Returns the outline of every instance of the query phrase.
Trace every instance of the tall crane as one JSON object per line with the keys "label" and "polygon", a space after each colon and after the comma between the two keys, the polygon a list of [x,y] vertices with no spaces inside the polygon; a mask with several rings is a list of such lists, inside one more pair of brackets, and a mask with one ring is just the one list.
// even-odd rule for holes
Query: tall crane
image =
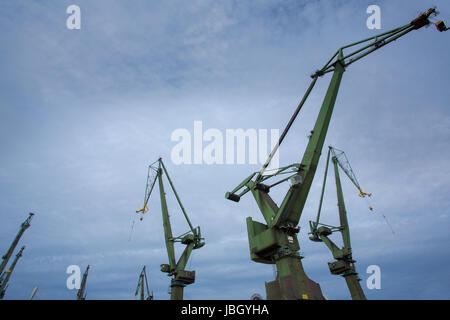
{"label": "tall crane", "polygon": [[[136,297],[139,293],[139,289],[140,291],[140,300],[152,300],[154,299],[153,292],[150,294],[147,277],[146,272],[146,267],[144,266],[139,276],[138,283],[137,287],[135,291],[135,295]],[[144,290],[146,291],[147,297],[145,297],[145,293]]]}
{"label": "tall crane", "polygon": [[[195,271],[191,271],[185,270],[186,265],[193,249],[198,249],[204,246],[205,242],[202,241],[200,227],[193,227],[184,208],[161,158],[149,166],[147,180],[146,189],[144,199],[144,205],[142,209],[135,211],[142,214],[141,221],[143,216],[148,210],[147,204],[157,179],[158,180],[160,195],[161,207],[166,247],[169,261],[169,264],[161,264],[161,271],[168,274],[171,278],[171,300],[182,300],[185,286],[195,282]],[[170,222],[162,176],[164,172],[183,214],[189,226],[190,230],[177,237],[173,236]],[[177,263],[175,257],[175,242],[180,242],[186,246]]]}
{"label": "tall crane", "polygon": [[[324,242],[331,252],[335,261],[328,263],[329,268],[331,273],[335,275],[341,275],[345,279],[352,298],[354,300],[365,300],[366,298],[359,281],[360,281],[354,265],[356,261],[352,257],[352,252],[349,227],[339,172],[339,167],[341,168],[358,190],[360,197],[370,197],[371,193],[363,192],[344,152],[330,146],[328,151],[324,177],[318,211],[316,221],[310,221],[311,236],[310,240],[317,242]],[[327,177],[330,154],[334,167],[335,179],[337,196],[340,225],[339,227],[330,226],[319,222],[320,218]],[[335,232],[340,232],[342,236],[343,244],[341,249],[328,237]]]}
{"label": "tall crane", "polygon": [[3,298],[7,289],[9,280],[14,269],[23,252],[26,246],[22,246],[22,247],[16,255],[15,258],[10,266],[8,270],[5,271],[0,277],[0,299],[4,299]]}
{"label": "tall crane", "polygon": [[88,265],[83,275],[82,281],[81,282],[80,287],[77,293],[77,300],[85,300],[86,298],[85,290],[87,278],[88,277],[88,273],[90,266],[91,265]]}
{"label": "tall crane", "polygon": [[0,274],[2,274],[6,265],[7,264],[15,249],[19,241],[26,229],[30,228],[30,223],[34,213],[29,213],[29,215],[27,219],[22,223],[20,229],[18,233],[14,239],[7,252],[2,258],[2,261],[0,265]]}
{"label": "tall crane", "polygon": [[[274,281],[266,282],[266,289],[267,299],[324,299],[319,285],[310,279],[304,271],[299,252],[300,247],[297,237],[299,230],[298,224],[304,208],[320,157],[341,81],[345,68],[371,53],[413,31],[431,24],[429,17],[438,14],[435,8],[431,8],[405,25],[369,38],[341,47],[322,68],[311,75],[312,81],[294,113],[262,168],[259,172],[255,172],[241,182],[236,188],[224,195],[227,199],[238,202],[243,195],[250,191],[254,198],[263,216],[266,223],[254,222],[251,217],[246,218],[251,260],[256,262],[268,264],[275,264],[277,269],[277,276]],[[332,77],[306,148],[300,163],[293,164],[268,172],[267,168],[313,88],[318,78],[333,71]],[[269,195],[270,189],[286,181],[290,181],[290,187],[279,207]],[[268,184],[268,179],[283,175],[281,180]],[[354,50],[349,53],[343,53],[351,48]]]}

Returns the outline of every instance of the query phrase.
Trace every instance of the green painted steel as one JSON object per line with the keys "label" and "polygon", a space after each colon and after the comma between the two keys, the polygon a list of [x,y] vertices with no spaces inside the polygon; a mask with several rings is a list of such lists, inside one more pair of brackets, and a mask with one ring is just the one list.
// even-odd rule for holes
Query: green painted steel
{"label": "green painted steel", "polygon": [[162,214],[164,234],[165,234],[165,240],[166,248],[168,256],[170,269],[171,270],[175,269],[176,265],[175,254],[174,242],[172,241],[173,237],[171,225],[167,206],[166,195],[164,188],[162,177],[162,169],[158,167],[158,172],[157,174],[160,191],[160,197]]}
{"label": "green painted steel", "polygon": [[[298,172],[298,177],[300,178],[300,182],[291,186],[284,200],[276,217],[273,222],[273,226],[279,226],[286,223],[297,225],[303,210],[315,173],[330,121],[344,69],[339,59],[335,66],[335,70],[328,89],[306,149]],[[342,53],[338,54],[341,58]]]}
{"label": "green painted steel", "polygon": [[[135,291],[135,296],[136,296],[140,293],[140,300],[153,300],[154,298],[153,293],[154,292],[150,293],[146,271],[146,267],[144,266],[139,276],[138,283],[137,287]],[[145,298],[145,294],[146,292],[146,296]]]}
{"label": "green painted steel", "polygon": [[4,296],[7,288],[8,287],[8,283],[17,263],[20,258],[26,246],[22,246],[22,247],[18,253],[10,266],[8,270],[1,274],[0,279],[0,299],[3,299]]}
{"label": "green painted steel", "polygon": [[[241,197],[250,191],[254,198],[267,224],[259,223],[247,217],[247,227],[251,260],[257,262],[277,265],[277,278],[273,281],[266,283],[267,299],[323,299],[320,286],[308,278],[303,269],[301,261],[302,257],[298,252],[300,248],[297,236],[299,229],[298,225],[315,175],[333,111],[341,81],[345,68],[371,53],[407,34],[424,26],[430,24],[428,17],[437,12],[432,8],[406,25],[372,37],[341,47],[331,58],[322,69],[318,70],[311,76],[313,80],[282,134],[278,143],[274,148],[260,171],[252,174],[241,182],[236,188],[225,194],[226,198],[239,203]],[[273,156],[280,145],[305,102],[315,84],[317,79],[331,72],[333,74],[305,151],[300,164],[293,164],[276,170],[272,173],[267,174],[266,170]],[[288,180],[291,182],[290,187],[279,207],[269,195],[270,189]],[[281,180],[271,184],[266,184],[270,179],[279,175],[289,175]],[[362,46],[345,55],[344,50],[358,45]],[[354,279],[350,277],[348,281],[353,285]]]}
{"label": "green painted steel", "polygon": [[2,262],[0,265],[0,274],[4,273],[3,272],[5,267],[13,253],[19,241],[26,229],[30,228],[30,223],[34,213],[29,213],[29,215],[27,219],[21,224],[21,227],[18,233],[14,239],[7,252],[2,258]]}
{"label": "green painted steel", "polygon": [[[355,262],[352,257],[352,252],[349,227],[347,215],[339,172],[339,167],[345,168],[344,164],[340,162],[337,156],[338,154],[333,147],[329,147],[322,190],[317,218],[315,222],[310,221],[311,235],[310,240],[317,242],[324,242],[331,252],[335,261],[328,264],[332,274],[344,276],[351,295],[352,299],[357,300],[365,300],[366,298],[359,282],[360,280],[356,271]],[[325,188],[330,155],[334,155],[331,158],[334,169],[340,226],[336,227],[323,224],[319,222],[322,204]],[[328,237],[335,232],[340,232],[342,237],[343,245],[341,249]],[[357,181],[353,171],[350,171],[354,174],[349,177],[352,182]],[[356,187],[360,190],[359,183]],[[340,155],[344,152],[339,150]]]}
{"label": "green painted steel", "polygon": [[[143,209],[136,211],[144,213],[146,212],[148,202],[156,180],[158,180],[160,194],[161,208],[165,240],[169,264],[161,264],[161,271],[168,274],[171,278],[170,288],[171,300],[183,300],[184,287],[195,282],[195,271],[191,271],[185,270],[187,263],[192,252],[192,250],[202,248],[205,244],[201,235],[201,231],[199,226],[194,229],[171,179],[161,158],[160,158],[149,166],[149,173],[147,179],[147,184]],[[162,176],[164,173],[168,180],[173,193],[190,229],[190,230],[179,236],[173,237],[171,226]],[[175,256],[175,242],[179,242],[186,246],[177,263]],[[152,179],[150,172],[156,173]],[[156,162],[159,165],[155,166]]]}
{"label": "green painted steel", "polygon": [[82,281],[81,282],[80,287],[77,293],[77,300],[85,300],[86,298],[86,296],[85,291],[88,274],[88,273],[90,266],[91,265],[88,265],[83,275]]}

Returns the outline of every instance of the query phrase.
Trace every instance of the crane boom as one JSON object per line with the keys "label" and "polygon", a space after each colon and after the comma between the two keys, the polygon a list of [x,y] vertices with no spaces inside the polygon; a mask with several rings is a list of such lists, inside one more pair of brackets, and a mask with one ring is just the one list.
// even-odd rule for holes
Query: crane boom
{"label": "crane boom", "polygon": [[2,274],[6,265],[7,264],[15,249],[19,241],[26,229],[30,228],[30,223],[34,213],[29,213],[29,215],[27,219],[22,223],[20,229],[9,248],[7,252],[2,258],[2,262],[0,265],[0,274]]}
{"label": "crane boom", "polygon": [[350,180],[355,186],[358,189],[359,193],[358,195],[361,197],[365,197],[366,196],[371,197],[372,193],[365,192],[362,190],[360,185],[354,173],[346,155],[344,151],[331,147],[330,148],[331,152],[333,156],[333,157],[339,166],[344,172]]}
{"label": "crane boom", "polygon": [[[277,279],[266,284],[267,299],[324,299],[319,286],[308,278],[304,272],[301,261],[302,258],[298,252],[300,248],[296,234],[300,231],[298,226],[319,161],[341,81],[345,68],[371,53],[413,31],[430,24],[429,16],[437,14],[436,8],[431,8],[407,24],[384,33],[341,47],[322,68],[311,75],[313,80],[310,85],[280,138],[260,172],[252,174],[231,191],[224,194],[227,199],[238,202],[243,195],[250,191],[254,198],[265,220],[266,224],[253,221],[251,217],[247,217],[247,226],[251,259],[256,262],[271,264],[276,264],[278,272]],[[282,168],[273,174],[264,175],[265,170],[285,136],[319,77],[323,76],[329,72],[333,74],[300,164],[295,164]],[[269,189],[290,179],[291,185],[279,207],[269,195]],[[269,179],[285,172],[290,168],[294,170],[291,176],[269,185],[262,183]],[[354,51],[346,53],[352,47]]]}
{"label": "crane boom", "polygon": [[[149,164],[148,170],[146,186],[145,194],[144,199],[144,204],[142,209],[136,210],[136,213],[140,213],[145,214],[148,210],[147,204],[149,200],[151,194],[153,190],[154,186],[156,182],[156,178],[153,179],[151,183],[151,186],[149,184],[151,178],[152,166],[154,163],[150,165]],[[141,221],[143,218],[143,216],[141,216],[140,219]]]}
{"label": "crane boom", "polygon": [[9,269],[4,272],[0,277],[0,299],[3,299],[4,296],[7,288],[8,287],[8,283],[12,273],[13,272],[18,261],[22,255],[23,252],[26,246],[22,246],[22,247],[16,255],[16,256],[9,268]]}

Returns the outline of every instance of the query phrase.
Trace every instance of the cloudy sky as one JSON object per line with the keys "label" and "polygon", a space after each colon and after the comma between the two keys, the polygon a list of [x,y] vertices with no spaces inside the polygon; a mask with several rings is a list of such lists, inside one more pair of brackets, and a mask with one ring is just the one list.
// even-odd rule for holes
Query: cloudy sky
{"label": "cloudy sky", "polygon": [[[338,47],[405,24],[435,4],[450,24],[450,2],[441,0],[351,1],[232,0],[148,1],[103,0],[37,1],[15,0],[0,2],[1,65],[0,86],[0,250],[5,253],[29,211],[37,214],[19,244],[27,246],[11,278],[5,299],[28,299],[35,285],[39,288],[35,299],[74,299],[77,292],[66,287],[68,265],[91,266],[87,287],[87,299],[133,299],[141,266],[147,265],[150,285],[156,299],[168,299],[169,278],[158,270],[161,263],[167,263],[158,193],[154,193],[149,203],[150,212],[141,223],[137,218],[131,233],[135,210],[142,206],[148,164],[162,156],[193,224],[201,226],[207,246],[193,252],[188,268],[197,272],[196,283],[185,288],[185,299],[247,299],[256,292],[265,296],[264,282],[274,279],[274,268],[250,261],[245,220],[248,215],[259,221],[264,221],[250,193],[238,203],[225,200],[224,194],[261,166],[252,164],[176,165],[171,161],[172,133],[181,127],[193,133],[194,120],[202,121],[204,129],[283,129],[310,82],[309,75],[325,64]],[[356,266],[368,299],[450,299],[449,208],[450,177],[449,162],[450,115],[448,103],[450,33],[438,33],[433,26],[411,33],[349,67],[345,72],[325,144],[345,150],[363,188],[373,193],[373,215],[347,178],[343,182]],[[308,222],[316,215],[325,160],[323,155],[301,219],[299,237],[304,267],[310,278],[319,283],[328,299],[350,299],[344,279],[330,274],[326,263],[333,258],[324,244],[308,241]],[[322,77],[280,149],[280,166],[300,161],[330,77]],[[336,196],[331,174],[323,210],[323,223],[337,224]],[[188,230],[171,194],[167,197],[175,235]],[[368,30],[366,8],[373,3],[381,7],[381,30]],[[81,30],[68,30],[66,8],[74,3],[81,8]],[[367,266],[378,265],[381,269],[381,290],[366,289]],[[281,200],[285,189],[273,190],[274,199]],[[382,215],[386,216],[395,233],[391,232]]]}

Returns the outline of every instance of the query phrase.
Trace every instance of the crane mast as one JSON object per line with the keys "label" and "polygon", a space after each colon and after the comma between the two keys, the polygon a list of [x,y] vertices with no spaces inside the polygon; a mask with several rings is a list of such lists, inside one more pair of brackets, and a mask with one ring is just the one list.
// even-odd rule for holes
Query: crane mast
{"label": "crane mast", "polygon": [[88,265],[83,275],[82,281],[79,289],[77,293],[77,300],[85,300],[86,298],[85,290],[87,278],[88,277],[88,273],[90,266],[91,265]]}
{"label": "crane mast", "polygon": [[0,277],[0,299],[3,299],[4,296],[7,288],[8,287],[8,283],[12,273],[13,272],[18,261],[22,255],[23,252],[26,246],[22,246],[22,247],[18,253],[17,253],[15,258],[9,268],[9,269],[4,272]]}
{"label": "crane mast", "polygon": [[[195,271],[191,271],[185,270],[188,260],[193,250],[201,248],[205,244],[201,235],[200,227],[194,228],[184,208],[161,158],[160,158],[149,166],[149,172],[147,178],[146,190],[144,200],[144,205],[142,209],[135,212],[144,214],[148,209],[147,204],[157,179],[158,181],[159,189],[165,241],[169,263],[167,264],[161,264],[161,271],[168,274],[171,278],[171,300],[183,300],[184,287],[195,282]],[[190,230],[177,237],[173,236],[172,231],[162,176],[164,173],[175,196],[179,206],[189,226]],[[175,242],[180,242],[186,246],[178,261],[176,261],[175,254]],[[151,176],[152,171],[155,175],[152,179]]]}
{"label": "crane mast", "polygon": [[34,213],[29,213],[29,215],[27,219],[22,223],[20,229],[9,248],[7,252],[2,258],[2,262],[0,265],[0,274],[2,274],[6,265],[7,264],[15,249],[19,241],[26,229],[30,228],[30,223]]}
{"label": "crane mast", "polygon": [[[331,252],[335,261],[328,264],[331,274],[340,275],[345,279],[352,298],[354,300],[365,300],[366,298],[359,281],[360,281],[354,265],[356,261],[352,257],[352,251],[350,237],[350,233],[347,215],[339,172],[339,166],[344,171],[362,194],[368,195],[370,194],[362,191],[358,183],[355,184],[356,178],[343,151],[338,150],[340,156],[344,155],[346,163],[342,163],[339,159],[336,150],[330,146],[328,151],[324,177],[321,195],[317,217],[315,222],[310,221],[311,236],[310,240],[317,242],[324,242]],[[340,224],[339,228],[323,224],[319,222],[326,182],[330,155],[332,155],[331,159],[333,163],[335,178],[338,206]],[[343,243],[343,247],[339,248],[329,237],[333,232],[341,232]],[[350,169],[346,171],[342,168]]]}
{"label": "crane mast", "polygon": [[[406,25],[375,36],[339,48],[323,68],[311,75],[312,81],[305,94],[283,132],[278,142],[260,171],[252,174],[231,191],[224,194],[227,199],[238,202],[243,195],[250,191],[254,198],[265,220],[266,224],[254,221],[250,216],[246,219],[251,259],[256,262],[277,265],[277,276],[274,281],[266,282],[267,299],[324,299],[319,285],[310,279],[304,271],[301,261],[303,257],[298,252],[300,248],[297,236],[299,229],[298,224],[303,211],[319,160],[335,103],[341,81],[345,68],[362,58],[412,31],[430,24],[429,17],[437,14],[436,8],[431,8]],[[280,168],[268,174],[264,174],[270,162],[304,104],[315,84],[318,78],[333,71],[330,82],[301,162]],[[268,195],[271,188],[289,180],[290,187],[280,206]],[[278,175],[288,176],[272,184],[262,183]],[[349,53],[343,53],[348,49],[357,46],[362,46]]]}

